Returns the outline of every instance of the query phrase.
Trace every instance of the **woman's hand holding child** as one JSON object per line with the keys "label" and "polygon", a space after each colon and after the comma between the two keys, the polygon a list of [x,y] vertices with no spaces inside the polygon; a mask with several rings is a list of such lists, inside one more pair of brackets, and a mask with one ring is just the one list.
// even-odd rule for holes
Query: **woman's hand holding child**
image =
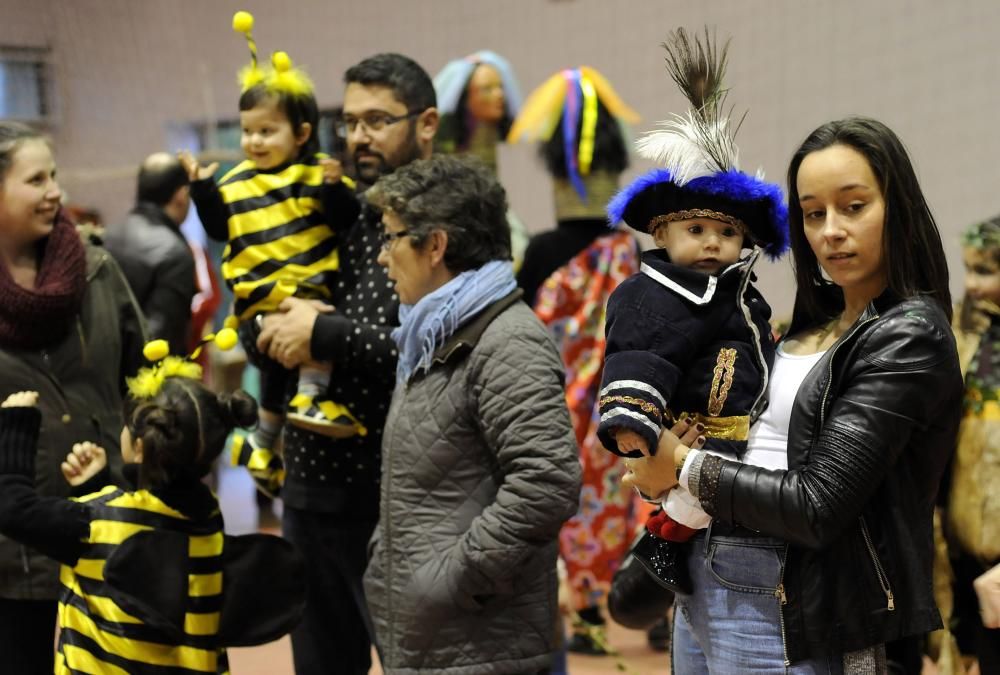
{"label": "woman's hand holding child", "polygon": [[626,459],[625,464],[628,471],[622,479],[623,485],[627,488],[637,489],[642,494],[651,499],[659,499],[678,483],[676,471],[678,464],[678,454],[684,455],[691,449],[699,449],[705,444],[705,437],[701,434],[704,428],[699,424],[695,424],[692,419],[677,421],[670,429],[662,431],[655,455],[638,459]]}

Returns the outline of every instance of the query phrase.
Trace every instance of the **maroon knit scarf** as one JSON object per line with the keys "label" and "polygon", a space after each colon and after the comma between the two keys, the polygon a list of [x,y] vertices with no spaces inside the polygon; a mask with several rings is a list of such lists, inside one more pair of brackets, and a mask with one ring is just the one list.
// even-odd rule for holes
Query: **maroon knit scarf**
{"label": "maroon knit scarf", "polygon": [[5,265],[0,264],[0,345],[6,348],[33,349],[51,346],[64,337],[78,313],[86,287],[86,256],[84,247],[73,224],[60,213],[51,234],[39,243],[39,267],[34,289],[26,289],[16,284]]}

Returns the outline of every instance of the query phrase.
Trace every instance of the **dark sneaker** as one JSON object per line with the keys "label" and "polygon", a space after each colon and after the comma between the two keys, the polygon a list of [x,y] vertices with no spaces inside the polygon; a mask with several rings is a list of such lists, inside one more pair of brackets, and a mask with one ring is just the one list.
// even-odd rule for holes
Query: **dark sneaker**
{"label": "dark sneaker", "polygon": [[675,593],[688,594],[692,592],[691,580],[686,565],[686,547],[681,543],[667,541],[647,532],[634,546],[631,553],[635,558],[662,587]]}
{"label": "dark sneaker", "polygon": [[286,416],[288,423],[315,433],[335,438],[346,438],[358,435],[366,436],[367,430],[349,411],[345,406],[327,399],[316,399],[304,394],[297,394],[291,401],[289,405],[289,411]]}
{"label": "dark sneaker", "polygon": [[[589,633],[578,633],[574,632],[569,639],[566,646],[568,652],[573,653],[594,656],[603,656],[608,655],[607,650]],[[600,626],[588,625],[589,631],[599,631],[603,632],[604,628]]]}
{"label": "dark sneaker", "polygon": [[256,446],[251,435],[244,435],[238,434],[233,437],[231,453],[231,466],[243,466],[247,468],[257,487],[260,491],[272,498],[278,498],[284,481],[285,471],[281,458],[269,449]]}
{"label": "dark sneaker", "polygon": [[647,631],[647,639],[649,647],[654,651],[661,652],[669,652],[671,644],[671,635],[672,629],[671,624],[668,618],[664,616]]}

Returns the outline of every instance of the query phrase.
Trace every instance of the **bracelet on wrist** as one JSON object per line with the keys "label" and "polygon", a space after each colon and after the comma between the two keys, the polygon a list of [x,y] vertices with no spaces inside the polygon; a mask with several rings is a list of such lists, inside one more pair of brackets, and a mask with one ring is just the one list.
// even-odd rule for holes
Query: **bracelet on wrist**
{"label": "bracelet on wrist", "polygon": [[687,449],[680,458],[675,464],[676,479],[679,483],[684,466],[686,462],[687,458],[691,451],[691,449]]}

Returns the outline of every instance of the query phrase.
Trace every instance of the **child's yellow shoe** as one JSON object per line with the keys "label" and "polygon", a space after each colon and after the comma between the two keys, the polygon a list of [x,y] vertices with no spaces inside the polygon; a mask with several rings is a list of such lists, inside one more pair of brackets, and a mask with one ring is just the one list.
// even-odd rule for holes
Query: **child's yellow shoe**
{"label": "child's yellow shoe", "polygon": [[316,433],[335,438],[346,438],[358,435],[366,436],[367,430],[362,423],[355,418],[345,406],[328,399],[316,399],[305,394],[299,393],[289,402],[290,409],[286,416],[287,422],[293,425]]}
{"label": "child's yellow shoe", "polygon": [[270,449],[257,447],[254,443],[252,436],[237,435],[233,436],[231,455],[231,465],[246,467],[259,490],[270,497],[275,498],[279,497],[285,476],[285,471],[281,457],[273,453]]}

